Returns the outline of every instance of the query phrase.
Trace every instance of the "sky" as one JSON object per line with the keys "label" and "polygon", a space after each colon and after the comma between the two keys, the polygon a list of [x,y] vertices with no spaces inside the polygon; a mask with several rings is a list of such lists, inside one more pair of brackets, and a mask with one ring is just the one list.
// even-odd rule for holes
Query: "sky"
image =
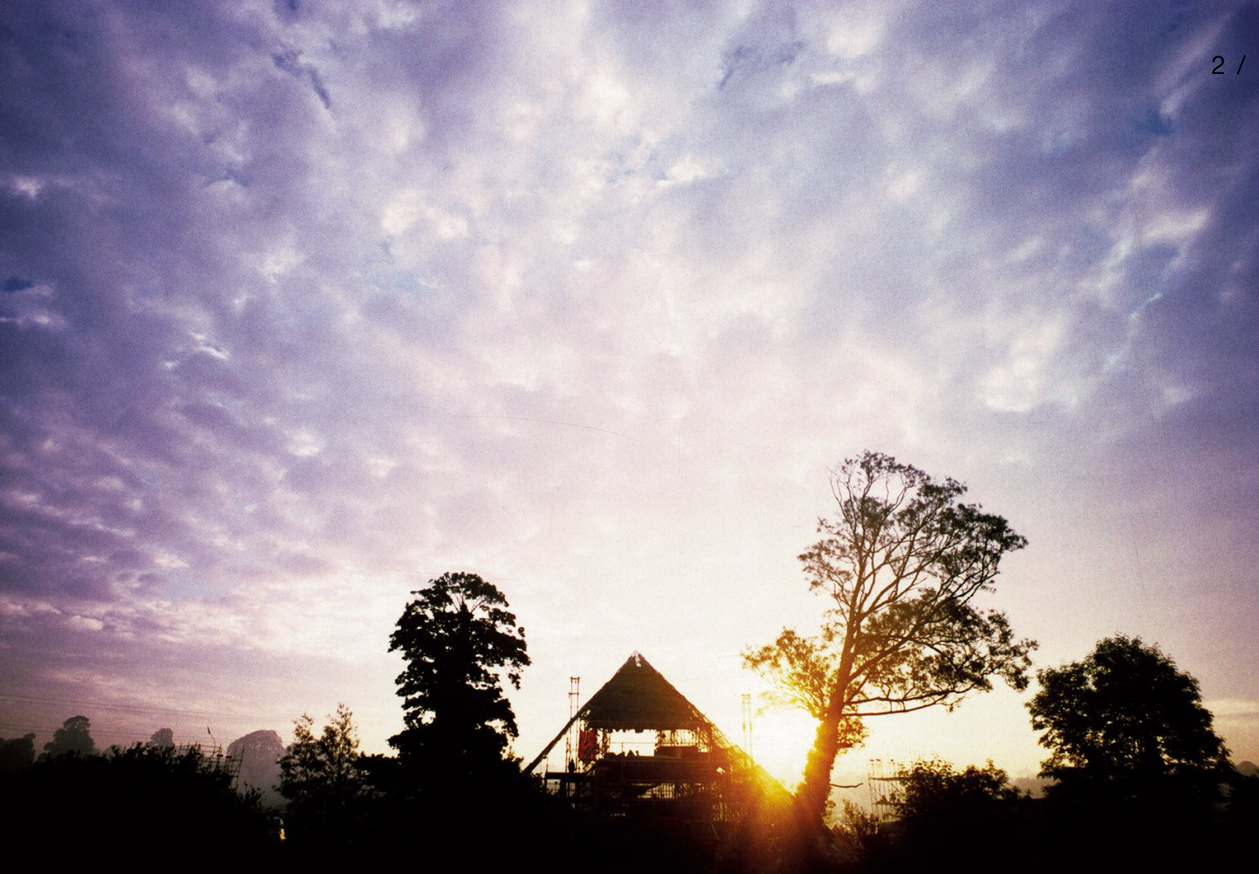
{"label": "sky", "polygon": [[[636,650],[738,742],[743,693],[754,695],[753,752],[790,783],[811,740],[808,718],[772,707],[739,656],[787,626],[815,630],[826,604],[809,593],[797,559],[833,508],[828,471],[867,448],[969,484],[968,498],[1007,518],[1029,545],[1004,559],[990,606],[1038,644],[1036,668],[1079,659],[1108,634],[1140,635],[1194,675],[1235,760],[1259,760],[1258,565],[1259,561],[1259,56],[1259,4],[1093,2],[303,3],[4,2],[0,19],[0,737],[38,731],[41,745],[67,716],[88,714],[101,745],[143,738],[168,725],[182,741],[231,738],[350,705],[371,752],[402,727],[388,637],[412,592],[446,571],[476,572],[503,590],[525,631],[532,663],[512,699],[521,729],[514,751],[530,760],[568,719],[570,676],[587,698]],[[1032,688],[973,697],[955,711],[883,718],[836,772],[865,774],[867,759],[939,755],[1031,776],[1043,757],[1024,706]]]}

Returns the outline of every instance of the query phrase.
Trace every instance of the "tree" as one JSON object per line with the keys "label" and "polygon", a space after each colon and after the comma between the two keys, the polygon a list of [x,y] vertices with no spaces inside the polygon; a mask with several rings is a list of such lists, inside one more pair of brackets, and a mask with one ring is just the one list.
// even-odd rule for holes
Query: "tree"
{"label": "tree", "polygon": [[283,803],[279,787],[281,776],[280,761],[288,752],[277,732],[268,729],[254,731],[232,741],[227,748],[227,757],[241,763],[237,783],[243,787],[258,790],[262,804],[266,807],[276,807]]}
{"label": "tree", "polygon": [[86,716],[78,715],[65,720],[62,728],[55,731],[53,739],[44,746],[44,757],[53,758],[68,754],[88,756],[96,754],[98,750],[90,734],[90,721]]}
{"label": "tree", "polygon": [[306,713],[295,721],[294,742],[280,761],[281,793],[290,800],[290,809],[308,835],[339,831],[351,825],[360,803],[367,794],[365,773],[360,766],[359,738],[350,709],[340,703],[320,734],[316,735],[312,718]]}
{"label": "tree", "polygon": [[[1025,865],[1033,848],[1023,832],[1019,816],[1025,795],[1009,785],[1007,773],[989,762],[982,768],[971,765],[960,771],[945,760],[920,761],[897,772],[898,784],[892,798],[900,822],[898,855],[901,870],[912,871],[935,868],[981,871],[1011,869],[1011,859],[1017,856]],[[975,844],[958,838],[970,834],[985,835],[983,851],[978,853]]]}
{"label": "tree", "polygon": [[162,748],[175,746],[173,734],[173,730],[167,727],[159,729],[152,734],[148,744],[151,747],[158,747]]}
{"label": "tree", "polygon": [[17,772],[31,765],[35,761],[34,733],[29,733],[20,738],[6,740],[0,738],[0,775]]}
{"label": "tree", "polygon": [[1106,803],[1173,796],[1182,800],[1215,801],[1223,775],[1228,774],[1227,750],[1212,726],[1212,715],[1202,704],[1199,685],[1156,646],[1148,646],[1139,639],[1120,635],[1102,640],[1084,660],[1038,672],[1041,689],[1028,704],[1034,729],[1042,733],[1038,741],[1050,750],[1050,757],[1042,763],[1041,774],[1059,781],[1058,794],[1084,795]]}
{"label": "tree", "polygon": [[959,772],[951,763],[938,759],[916,762],[911,767],[901,769],[897,775],[899,786],[895,791],[893,802],[902,821],[920,821],[942,818],[956,818],[959,813],[973,813],[976,807],[997,807],[1020,800],[1023,794],[1008,784],[1008,775],[1004,770],[994,766],[990,759],[983,769],[972,765]]}
{"label": "tree", "polygon": [[519,734],[514,713],[502,690],[503,676],[518,690],[521,670],[530,664],[523,633],[502,592],[476,574],[448,572],[417,592],[398,621],[390,640],[390,651],[401,651],[407,668],[397,677],[398,693],[403,699],[405,729],[389,741],[399,752],[404,767],[421,766],[431,780],[447,780],[501,765],[510,740]]}
{"label": "tree", "polygon": [[797,799],[805,815],[821,821],[829,794],[831,769],[840,748],[860,739],[864,718],[912,711],[935,705],[955,706],[966,694],[991,689],[991,678],[999,677],[1018,690],[1026,687],[1033,641],[1015,639],[1004,613],[981,609],[972,603],[979,593],[991,590],[1002,556],[1027,544],[1002,518],[960,501],[967,487],[951,478],[938,480],[885,454],[869,452],[846,460],[830,477],[838,515],[818,520],[822,538],[799,557],[811,590],[831,599],[819,634],[808,637],[786,628],[773,643],[744,652],[745,665],[769,677],[786,697],[809,711],[819,722]]}
{"label": "tree", "polygon": [[899,785],[893,794],[893,804],[902,823],[915,830],[931,834],[941,840],[928,841],[938,853],[940,843],[950,835],[956,836],[966,829],[984,825],[992,827],[1008,816],[1014,805],[1027,796],[1009,784],[1007,773],[989,760],[983,768],[971,765],[959,772],[951,763],[938,759],[915,762],[911,767],[901,769],[897,775]]}

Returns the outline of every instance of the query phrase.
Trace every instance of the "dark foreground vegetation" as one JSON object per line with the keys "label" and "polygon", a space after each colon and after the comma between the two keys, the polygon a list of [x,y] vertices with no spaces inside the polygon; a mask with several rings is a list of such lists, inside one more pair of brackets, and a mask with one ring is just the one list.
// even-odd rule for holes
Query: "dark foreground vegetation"
{"label": "dark foreground vegetation", "polygon": [[204,870],[230,868],[245,858],[264,865],[277,861],[274,821],[261,809],[256,795],[236,792],[231,775],[199,751],[138,745],[124,749],[114,748],[102,755],[72,752],[46,757],[0,775],[9,870],[71,870],[113,861],[141,871],[163,868]]}
{"label": "dark foreground vegetation", "polygon": [[903,775],[896,821],[879,825],[857,808],[844,809],[835,828],[821,835],[806,828],[766,830],[753,820],[723,843],[694,823],[585,817],[509,769],[470,778],[459,788],[407,784],[394,758],[363,757],[349,776],[359,782],[355,793],[292,804],[282,820],[287,839],[281,843],[277,816],[262,809],[254,796],[234,792],[230,778],[198,753],[138,746],[91,756],[70,754],[33,763],[0,778],[10,850],[31,848],[14,870],[50,870],[118,862],[135,869],[308,871],[343,866],[372,872],[412,863],[426,871],[527,870],[534,865],[555,871],[648,872],[906,872],[926,870],[1011,871],[1111,870],[1136,871],[1215,870],[1250,856],[1259,813],[1259,778],[1234,772],[1224,778],[1214,802],[1184,794],[1176,780],[1146,787],[1141,795],[1118,797],[1111,787],[1032,799],[1010,787],[1004,773],[991,765],[959,769],[942,762],[919,763]]}
{"label": "dark foreground vegetation", "polygon": [[960,769],[943,761],[920,762],[898,774],[891,821],[879,822],[865,810],[846,803],[830,829],[816,823],[792,800],[747,809],[741,822],[723,831],[690,820],[591,816],[544,792],[539,784],[485,739],[466,750],[418,752],[419,757],[361,755],[351,711],[341,706],[322,728],[303,716],[281,765],[282,812],[264,810],[256,792],[239,793],[222,760],[160,741],[97,752],[86,717],[70,718],[37,759],[32,735],[0,743],[0,787],[10,848],[30,848],[19,869],[56,869],[120,861],[135,869],[309,871],[341,866],[370,871],[414,863],[430,871],[490,871],[543,866],[552,871],[651,872],[840,872],[1129,870],[1133,871],[1213,870],[1249,857],[1259,820],[1259,777],[1231,767],[1194,682],[1157,649],[1132,638],[1105,639],[1084,660],[1039,672],[1040,689],[1028,706],[1049,755],[1041,773],[1054,779],[1044,798],[1032,798],[1011,786],[1004,771],[992,765]]}
{"label": "dark foreground vegetation", "polygon": [[1221,776],[1219,800],[1206,806],[1183,797],[1174,782],[1148,787],[1142,794],[1118,798],[1109,788],[1070,797],[1051,792],[1045,798],[1032,798],[1010,787],[1002,770],[989,765],[957,770],[945,762],[918,763],[905,774],[896,820],[877,829],[858,811],[845,811],[838,830],[849,858],[838,870],[873,872],[949,871],[1004,872],[1117,871],[1150,872],[1226,869],[1253,855],[1253,836],[1259,821],[1259,778],[1235,772]]}
{"label": "dark foreground vegetation", "polygon": [[[1259,822],[1259,777],[1233,768],[1194,680],[1156,647],[1122,635],[1103,640],[1081,661],[1042,670],[1028,711],[1048,755],[1040,774],[1052,781],[1042,799],[1015,790],[1001,769],[922,761],[900,772],[885,821],[849,803],[825,824],[832,764],[842,749],[861,744],[868,719],[935,705],[952,706],[998,679],[1024,689],[1034,642],[1015,637],[1004,614],[974,605],[994,584],[1001,556],[1026,544],[1002,518],[960,502],[966,488],[873,452],[844,462],[832,484],[839,505],[835,520],[821,522],[822,539],[801,556],[811,587],[833,602],[813,638],[786,629],[774,643],[745,652],[745,663],[775,679],[786,699],[807,709],[819,723],[804,782],[795,797],[756,778],[756,768],[725,748],[723,786],[761,786],[753,792],[708,795],[705,816],[679,816],[709,783],[641,781],[615,798],[576,772],[594,760],[579,753],[554,782],[579,787],[594,804],[575,804],[547,793],[509,752],[518,727],[503,684],[518,688],[528,657],[524,632],[501,591],[475,574],[447,573],[413,594],[389,641],[406,663],[397,681],[405,728],[390,740],[395,756],[362,755],[351,712],[341,706],[322,727],[303,715],[280,765],[281,815],[264,809],[256,792],[239,793],[225,760],[171,745],[170,730],[156,732],[149,744],[97,752],[86,716],[69,718],[36,760],[33,734],[0,743],[0,791],[10,848],[21,869],[63,869],[112,862],[137,870],[423,870],[428,871],[679,872],[1142,871],[1217,870],[1251,856]],[[607,750],[609,730],[634,721],[583,728],[584,742]],[[663,732],[679,774],[697,761]],[[678,706],[691,707],[662,677],[653,681]],[[622,755],[611,762],[648,764]]]}

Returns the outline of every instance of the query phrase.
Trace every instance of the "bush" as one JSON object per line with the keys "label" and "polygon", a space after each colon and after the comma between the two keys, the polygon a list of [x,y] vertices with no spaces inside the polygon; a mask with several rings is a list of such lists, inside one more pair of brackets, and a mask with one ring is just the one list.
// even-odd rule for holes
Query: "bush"
{"label": "bush", "polygon": [[139,867],[170,865],[175,858],[182,870],[203,870],[268,858],[276,842],[255,794],[241,796],[233,788],[231,775],[203,755],[198,747],[184,751],[137,744],[126,749],[112,748],[106,755],[84,756],[70,753],[38,762],[1,783],[9,833],[37,850],[42,863],[50,869],[115,860]]}

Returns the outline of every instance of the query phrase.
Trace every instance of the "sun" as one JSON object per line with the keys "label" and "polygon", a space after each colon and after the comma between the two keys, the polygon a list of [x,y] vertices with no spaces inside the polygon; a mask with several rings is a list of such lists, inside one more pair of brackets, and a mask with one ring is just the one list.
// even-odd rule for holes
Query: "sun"
{"label": "sun", "polygon": [[813,742],[817,724],[806,712],[781,706],[763,706],[756,712],[752,724],[750,752],[755,760],[786,787],[791,790],[800,782],[809,750]]}

